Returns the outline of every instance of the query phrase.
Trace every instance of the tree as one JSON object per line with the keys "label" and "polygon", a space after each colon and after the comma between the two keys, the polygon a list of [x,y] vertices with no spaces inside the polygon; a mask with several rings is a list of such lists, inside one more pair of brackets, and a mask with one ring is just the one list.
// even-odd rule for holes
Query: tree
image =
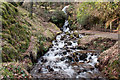
{"label": "tree", "polygon": [[32,19],[33,7],[33,0],[31,0],[30,5],[30,16]]}

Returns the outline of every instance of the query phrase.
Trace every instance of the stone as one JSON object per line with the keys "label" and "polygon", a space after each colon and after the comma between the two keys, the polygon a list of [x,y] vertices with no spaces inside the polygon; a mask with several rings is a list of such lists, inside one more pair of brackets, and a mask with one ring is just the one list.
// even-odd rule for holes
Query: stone
{"label": "stone", "polygon": [[67,52],[71,52],[73,50],[67,49]]}
{"label": "stone", "polygon": [[85,68],[87,70],[94,70],[94,67],[90,65],[84,65],[83,68]]}
{"label": "stone", "polygon": [[95,67],[98,68],[100,64],[98,62],[97,64],[96,62]]}
{"label": "stone", "polygon": [[76,31],[74,31],[73,33],[77,39],[78,37],[79,39],[79,33]]}
{"label": "stone", "polygon": [[68,46],[71,46],[73,44],[71,42],[67,42]]}
{"label": "stone", "polygon": [[87,48],[82,46],[77,46],[76,49],[87,50]]}
{"label": "stone", "polygon": [[65,55],[68,53],[66,51],[62,53]]}
{"label": "stone", "polygon": [[67,58],[63,57],[59,60],[63,61]]}
{"label": "stone", "polygon": [[86,57],[87,59],[87,54],[80,54],[79,57],[80,60],[85,60]]}

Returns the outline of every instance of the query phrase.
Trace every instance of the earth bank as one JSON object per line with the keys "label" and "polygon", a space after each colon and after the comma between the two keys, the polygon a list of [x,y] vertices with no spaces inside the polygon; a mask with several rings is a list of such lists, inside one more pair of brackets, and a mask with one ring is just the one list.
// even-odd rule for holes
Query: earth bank
{"label": "earth bank", "polygon": [[[55,8],[51,9],[48,9],[52,7],[47,7],[47,10],[45,10],[44,9],[42,14],[37,13],[33,13],[33,17],[32,20],[29,16],[29,12],[19,6],[15,6],[10,3],[3,3],[2,10],[3,15],[0,16],[4,17],[2,19],[3,30],[1,34],[2,36],[2,43],[3,50],[2,52],[3,62],[10,62],[7,66],[3,63],[3,75],[6,75],[8,78],[7,73],[12,74],[8,76],[10,77],[17,77],[19,76],[20,78],[25,77],[30,77],[28,72],[26,70],[28,70],[29,71],[34,64],[40,56],[44,54],[47,51],[51,44],[51,42],[57,34],[61,33],[60,29],[57,27],[61,27],[62,24],[63,26],[63,21],[59,24],[59,19],[64,21],[66,19],[66,15],[65,15],[60,11],[55,11]],[[117,44],[118,46],[118,44],[117,40],[114,40],[110,38],[106,38],[97,36],[98,37],[94,36],[93,35],[94,39],[88,39],[92,36],[90,35],[86,35],[86,40],[90,41],[89,43],[84,45],[80,46],[81,48],[88,49],[90,44],[92,50],[93,49],[100,49],[102,53],[99,55],[100,64],[99,66],[103,73],[105,73],[108,78],[113,78],[118,79],[119,77],[119,55],[117,51],[118,49]],[[119,13],[114,12],[117,11],[118,10],[117,6],[114,11],[107,15],[108,11],[105,13],[104,17],[100,16],[105,12],[101,10],[104,7],[101,7],[100,11],[102,11],[101,14],[95,16],[91,16],[87,14],[83,16],[77,14],[82,14],[82,15],[87,12],[83,10],[82,13],[80,11],[81,8],[86,6],[89,3],[83,4],[85,3],[80,3],[81,4],[80,6],[78,2],[77,5],[73,4],[73,8],[71,5],[68,11],[68,19],[71,26],[71,30],[80,29],[93,29],[97,30],[98,26],[102,28],[105,26],[109,29],[110,29],[110,21],[114,26],[113,30],[118,30],[119,26],[117,22],[116,23],[117,19],[119,22]],[[56,16],[52,17],[47,15],[47,14],[51,14],[50,13],[46,12],[46,15],[45,15],[44,11],[47,11],[48,11],[50,10],[52,15],[53,13]],[[22,69],[16,68],[12,66],[10,65],[20,66],[24,68],[25,69]],[[12,71],[14,68],[19,71],[17,71],[9,72],[10,70]],[[98,14],[100,10],[95,9],[93,10],[96,10]],[[77,36],[78,36],[78,32],[73,33]],[[19,74],[15,76],[13,76],[13,73]],[[92,9],[86,8],[88,9],[88,13]],[[77,9],[77,13],[73,11]],[[105,16],[107,16],[107,19],[104,19]],[[94,11],[90,13],[90,14],[94,13],[95,15]],[[116,15],[110,16],[114,13]],[[39,16],[43,14],[44,17]],[[79,40],[81,41],[77,43],[83,42],[84,41]],[[96,44],[99,42],[100,46]],[[83,34],[87,34],[88,33],[84,32]],[[36,8],[35,12],[39,8]],[[109,19],[109,16],[113,17]],[[20,75],[21,74],[26,74],[24,75]],[[54,24],[58,24],[57,26]],[[61,16],[57,16],[60,15],[61,13]],[[98,20],[95,22],[93,21]],[[111,44],[107,43],[110,42]],[[71,37],[73,37],[72,34]],[[92,2],[91,5],[93,4]],[[60,18],[63,17],[62,19]]]}
{"label": "earth bank", "polygon": [[[44,18],[40,17],[38,18],[34,13],[32,20],[29,16],[29,12],[23,8],[21,8],[17,3],[15,7],[13,4],[5,2],[3,2],[2,5],[1,9],[2,11],[2,34],[1,32],[2,40],[2,60],[3,64],[2,73],[1,77],[26,77],[29,75],[27,71],[28,69],[28,72],[37,61],[38,58],[46,52],[51,45],[51,41],[54,39],[57,34],[61,33],[60,29],[54,24],[50,22],[45,21]],[[20,69],[16,68],[17,72],[16,71],[10,72],[8,71],[14,70],[12,69],[16,66],[17,67],[19,66],[19,68]],[[14,73],[18,74],[16,75],[12,74]],[[11,65],[15,65],[15,66],[11,66]],[[23,74],[23,76],[21,75],[19,74]]]}

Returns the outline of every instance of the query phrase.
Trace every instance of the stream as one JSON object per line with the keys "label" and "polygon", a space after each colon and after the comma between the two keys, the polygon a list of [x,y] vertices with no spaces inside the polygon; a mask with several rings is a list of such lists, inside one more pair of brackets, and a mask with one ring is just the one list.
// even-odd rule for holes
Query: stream
{"label": "stream", "polygon": [[[84,52],[84,50],[78,47],[78,43],[77,43],[80,38],[85,37],[85,35],[79,34],[78,34],[77,38],[73,31],[70,31],[68,26],[69,24],[68,20],[65,20],[65,22],[63,28],[63,32],[61,34],[57,35],[55,40],[52,41],[52,46],[53,47],[49,48],[48,52],[38,60],[38,62],[31,71],[31,75],[35,78],[47,78],[51,79],[56,78],[78,78],[87,79],[89,80],[89,78],[103,78],[103,77],[100,72],[96,67],[96,63],[97,64],[99,63],[97,59],[98,59],[98,53],[96,52]],[[69,6],[65,6],[62,10],[66,15],[66,8]]]}

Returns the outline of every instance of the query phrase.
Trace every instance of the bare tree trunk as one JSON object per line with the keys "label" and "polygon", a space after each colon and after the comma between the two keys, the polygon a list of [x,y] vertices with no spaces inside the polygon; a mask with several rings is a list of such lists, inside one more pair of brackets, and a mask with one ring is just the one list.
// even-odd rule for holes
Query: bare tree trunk
{"label": "bare tree trunk", "polygon": [[32,19],[33,7],[33,0],[31,0],[30,5],[30,16]]}

